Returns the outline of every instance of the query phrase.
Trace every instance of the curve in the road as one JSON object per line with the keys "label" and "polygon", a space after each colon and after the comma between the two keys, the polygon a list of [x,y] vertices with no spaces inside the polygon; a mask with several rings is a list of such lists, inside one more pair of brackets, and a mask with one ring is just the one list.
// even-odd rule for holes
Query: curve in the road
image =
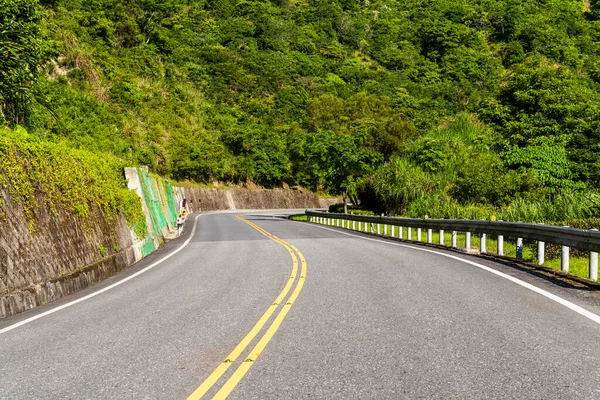
{"label": "curve in the road", "polygon": [[[227,357],[186,400],[197,400],[203,397],[219,380],[236,361],[263,328],[288,294],[294,283],[296,283],[294,290],[262,337],[230,377],[223,384],[213,399],[225,399],[229,395],[250,369],[277,331],[300,293],[304,284],[307,270],[307,263],[302,253],[294,246],[278,237],[273,235],[259,226],[237,214],[236,218],[244,222],[265,236],[284,247],[290,253],[293,263],[291,275],[283,290],[250,331]],[[298,258],[300,259],[301,265],[300,277],[296,280],[298,269]]]}
{"label": "curve in the road", "polygon": [[596,314],[565,299],[533,285],[494,269],[478,263],[445,253],[419,246],[415,246],[393,242],[386,240],[377,239],[353,234],[335,229],[327,228],[322,226],[316,225],[318,228],[339,233],[345,235],[367,240],[389,244],[412,249],[439,255],[463,262],[484,270],[508,280],[530,290],[566,307],[600,325],[600,315]]}

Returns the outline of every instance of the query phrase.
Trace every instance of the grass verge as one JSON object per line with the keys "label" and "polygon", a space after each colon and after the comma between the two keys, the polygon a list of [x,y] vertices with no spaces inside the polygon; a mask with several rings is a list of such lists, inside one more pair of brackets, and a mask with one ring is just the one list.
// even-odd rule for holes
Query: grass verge
{"label": "grass verge", "polygon": [[308,219],[307,215],[303,214],[294,214],[296,215],[291,215],[287,217],[291,220],[298,221],[308,221]]}

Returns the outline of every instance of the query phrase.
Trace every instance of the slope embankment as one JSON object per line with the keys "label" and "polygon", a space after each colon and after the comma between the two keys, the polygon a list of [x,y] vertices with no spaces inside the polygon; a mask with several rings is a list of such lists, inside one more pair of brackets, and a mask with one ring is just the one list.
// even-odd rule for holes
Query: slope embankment
{"label": "slope embankment", "polygon": [[61,298],[107,278],[138,261],[158,248],[167,240],[176,236],[176,218],[185,203],[188,212],[242,209],[311,208],[326,206],[312,192],[295,190],[270,190],[212,189],[189,187],[176,187],[167,181],[138,168],[125,168],[120,186],[103,188],[108,197],[93,191],[93,187],[109,179],[96,171],[98,160],[87,164],[84,157],[72,156],[73,164],[62,171],[67,177],[78,176],[77,180],[69,181],[64,188],[55,188],[56,177],[48,176],[45,182],[42,173],[37,177],[31,174],[39,168],[46,168],[45,174],[56,172],[52,161],[60,162],[69,161],[71,156],[61,150],[52,155],[48,165],[43,164],[49,159],[39,156],[47,153],[32,154],[28,146],[5,146],[5,157],[0,165],[0,282],[0,319]]}

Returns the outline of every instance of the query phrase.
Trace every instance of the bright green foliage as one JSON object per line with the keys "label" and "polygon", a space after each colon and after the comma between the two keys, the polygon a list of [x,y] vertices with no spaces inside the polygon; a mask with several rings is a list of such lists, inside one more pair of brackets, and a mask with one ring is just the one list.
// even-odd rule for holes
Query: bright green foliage
{"label": "bright green foliage", "polygon": [[435,177],[403,158],[394,158],[378,169],[375,175],[375,190],[377,195],[381,197],[386,205],[387,212],[393,214],[406,215],[407,210],[411,203],[418,199],[431,197],[438,189],[440,182],[436,181]]}
{"label": "bright green foliage", "polygon": [[[122,214],[137,234],[141,237],[145,236],[146,224],[139,197],[127,188],[122,172],[124,164],[118,159],[81,150],[76,150],[62,144],[46,142],[28,134],[22,128],[14,131],[0,129],[0,186],[9,189],[13,201],[21,203],[27,220],[33,229],[40,198],[52,214],[62,210],[71,213],[85,224],[93,224],[91,217],[93,211],[100,210],[107,218],[116,220]],[[0,209],[6,210],[6,204],[0,204]]]}
{"label": "bright green foliage", "polygon": [[535,222],[551,222],[590,218],[600,214],[600,196],[592,190],[584,191],[569,179],[569,166],[564,149],[547,146],[518,148],[506,155],[504,163],[500,162],[500,156],[491,149],[493,142],[492,131],[468,115],[459,115],[455,121],[436,129],[414,142],[404,158],[393,158],[379,168],[375,174],[374,189],[379,201],[388,213],[413,217],[456,218],[487,219],[494,215],[501,219]]}
{"label": "bright green foliage", "polygon": [[[58,43],[58,57],[49,63],[34,89],[40,102],[51,106],[54,115],[40,107],[30,107],[25,122],[31,132],[45,139],[119,157],[133,164],[148,164],[152,171],[179,180],[244,182],[250,180],[266,186],[291,184],[353,196],[354,191],[390,197],[382,208],[416,214],[437,209],[446,216],[508,206],[518,199],[555,201],[563,193],[595,190],[600,182],[600,9],[597,1],[565,0],[434,0],[308,1],[100,0],[44,0],[45,24],[40,26],[33,0],[11,0],[7,4],[31,4],[24,19]],[[412,179],[408,170],[437,183],[429,199],[411,196],[407,183],[391,180]],[[39,31],[22,28],[27,37],[43,38]],[[36,55],[30,69],[40,64]]]}
{"label": "bright green foliage", "polygon": [[0,124],[22,124],[28,121],[31,103],[35,101],[32,85],[37,77],[42,64],[45,59],[45,44],[42,40],[41,28],[42,12],[36,0],[0,0]]}

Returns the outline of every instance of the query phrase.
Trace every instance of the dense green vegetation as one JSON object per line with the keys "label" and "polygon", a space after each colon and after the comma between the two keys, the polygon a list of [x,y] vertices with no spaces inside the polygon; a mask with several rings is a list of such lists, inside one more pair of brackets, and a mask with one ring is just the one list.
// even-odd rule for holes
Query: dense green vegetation
{"label": "dense green vegetation", "polygon": [[[62,211],[69,213],[83,221],[86,227],[91,227],[95,222],[91,217],[91,213],[99,211],[109,220],[117,220],[122,214],[139,237],[143,238],[146,233],[146,222],[138,196],[124,185],[123,174],[124,162],[113,156],[100,155],[88,151],[71,148],[62,144],[51,143],[30,135],[22,129],[11,131],[0,127],[0,188],[7,188],[14,203],[21,204],[31,231],[35,231],[35,221],[41,209],[39,202],[43,201],[46,209],[54,215]],[[7,217],[7,205],[0,195],[0,221]]]}
{"label": "dense green vegetation", "polygon": [[21,124],[42,140],[114,156],[133,164],[147,164],[155,172],[178,180],[242,182],[250,180],[265,186],[294,185],[344,194],[376,210],[413,216],[488,218],[493,213],[500,218],[539,221],[561,221],[598,216],[600,201],[596,191],[600,182],[600,2],[576,0],[464,0],[396,1],[300,0],[254,1],[214,0],[43,0],[0,0],[0,98],[2,123],[11,126]]}

